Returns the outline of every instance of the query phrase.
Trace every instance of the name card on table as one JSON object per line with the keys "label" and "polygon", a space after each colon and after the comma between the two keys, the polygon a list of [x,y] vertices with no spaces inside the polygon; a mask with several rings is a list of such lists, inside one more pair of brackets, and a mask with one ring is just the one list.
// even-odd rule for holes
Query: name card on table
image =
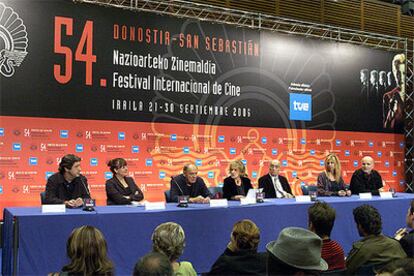
{"label": "name card on table", "polygon": [[256,202],[256,198],[244,197],[246,198],[241,198],[240,200],[240,204],[243,205],[247,205],[254,204],[258,203]]}
{"label": "name card on table", "polygon": [[165,203],[166,202],[145,202],[145,210],[161,210],[166,208]]}
{"label": "name card on table", "polygon": [[64,213],[66,212],[66,208],[65,204],[45,204],[43,205],[42,206],[42,213]]}
{"label": "name card on table", "polygon": [[210,199],[210,207],[228,207],[228,200],[226,199]]}
{"label": "name card on table", "polygon": [[392,199],[393,197],[393,193],[391,192],[380,192],[380,197],[386,199]]}
{"label": "name card on table", "polygon": [[368,192],[369,193],[359,193],[360,200],[361,199],[372,199],[372,193]]}
{"label": "name card on table", "polygon": [[298,202],[311,202],[311,197],[308,195],[299,195],[295,197],[297,203]]}

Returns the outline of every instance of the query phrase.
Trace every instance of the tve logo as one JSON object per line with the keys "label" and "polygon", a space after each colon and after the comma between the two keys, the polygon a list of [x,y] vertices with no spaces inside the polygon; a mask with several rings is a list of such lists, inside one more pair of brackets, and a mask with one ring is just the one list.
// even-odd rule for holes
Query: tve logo
{"label": "tve logo", "polygon": [[240,161],[244,164],[243,165],[247,166],[247,161],[248,160],[244,159]]}
{"label": "tve logo", "polygon": [[197,167],[198,166],[202,166],[202,160],[200,159],[196,159],[195,163]]}
{"label": "tve logo", "polygon": [[295,120],[310,121],[312,117],[312,100],[311,95],[307,94],[304,94],[290,93],[290,110],[289,119],[291,120]]}
{"label": "tve logo", "polygon": [[150,158],[146,159],[145,162],[146,166],[152,166],[153,162],[154,161]]}
{"label": "tve logo", "polygon": [[276,149],[272,149],[272,155],[277,155],[278,154],[278,150]]}
{"label": "tve logo", "polygon": [[139,149],[140,151],[139,146],[132,146],[131,150],[133,154],[134,153],[139,153]]}
{"label": "tve logo", "polygon": [[36,166],[38,164],[38,160],[37,157],[30,157],[29,160],[29,165],[34,166]]}
{"label": "tve logo", "polygon": [[297,172],[296,171],[292,171],[292,177],[295,178],[297,177]]}
{"label": "tve logo", "polygon": [[213,171],[209,171],[208,173],[208,177],[209,179],[213,179],[214,177],[214,172]]}
{"label": "tve logo", "polygon": [[336,146],[341,146],[342,143],[341,140],[337,139],[335,143],[336,143]]}
{"label": "tve logo", "polygon": [[125,132],[118,132],[118,140],[125,140]]}
{"label": "tve logo", "polygon": [[252,171],[252,175],[251,173],[252,177],[253,178],[257,178],[257,171]]}
{"label": "tve logo", "polygon": [[4,136],[4,128],[0,128],[0,136]]}
{"label": "tve logo", "polygon": [[382,157],[382,152],[380,151],[378,151],[377,154],[378,157]]}
{"label": "tve logo", "polygon": [[267,137],[262,137],[261,140],[262,145],[263,144],[267,144]]}
{"label": "tve logo", "polygon": [[393,171],[392,174],[393,177],[396,177],[397,175],[397,171]]}
{"label": "tve logo", "polygon": [[171,142],[172,141],[176,141],[177,139],[177,135],[175,134],[171,134],[170,137]]}
{"label": "tve logo", "polygon": [[368,143],[369,147],[373,147],[374,146],[374,142],[373,141],[369,141]]}
{"label": "tve logo", "polygon": [[305,138],[301,138],[300,142],[302,145],[306,144],[306,139]]}
{"label": "tve logo", "polygon": [[286,160],[282,160],[282,165],[283,167],[287,167],[288,165],[288,161]]}
{"label": "tve logo", "polygon": [[3,186],[0,185],[0,194],[4,193],[3,192]]}
{"label": "tve logo", "polygon": [[232,155],[236,154],[236,149],[234,148],[230,148],[230,154]]}
{"label": "tve logo", "polygon": [[345,156],[350,156],[350,151],[349,150],[345,150]]}
{"label": "tve logo", "polygon": [[159,172],[159,177],[160,179],[164,179],[166,175],[166,173],[162,171]]}
{"label": "tve logo", "polygon": [[60,130],[60,138],[67,139],[69,135],[69,131],[67,130]]}
{"label": "tve logo", "polygon": [[76,144],[76,150],[75,148],[76,152],[83,152],[84,148],[82,144]]}
{"label": "tve logo", "polygon": [[353,161],[353,165],[354,167],[358,167],[358,161]]}
{"label": "tve logo", "polygon": [[225,141],[225,136],[221,135],[222,136],[218,136],[218,142],[220,143],[224,143]]}
{"label": "tve logo", "polygon": [[191,152],[190,151],[189,147],[183,147],[183,153],[187,154]]}
{"label": "tve logo", "polygon": [[45,176],[46,180],[55,173],[51,172],[45,172]]}
{"label": "tve logo", "polygon": [[12,148],[13,151],[21,151],[21,144],[19,143],[13,143]]}
{"label": "tve logo", "polygon": [[112,172],[105,172],[104,177],[105,175],[105,179],[107,179],[107,180],[112,178],[113,175]]}
{"label": "tve logo", "polygon": [[315,155],[315,150],[310,150],[310,155]]}
{"label": "tve logo", "polygon": [[320,166],[324,166],[325,165],[324,160],[320,160]]}
{"label": "tve logo", "polygon": [[91,158],[90,161],[90,166],[97,166],[98,164],[98,159],[96,158]]}
{"label": "tve logo", "polygon": [[386,167],[389,167],[389,161],[385,161],[384,164]]}

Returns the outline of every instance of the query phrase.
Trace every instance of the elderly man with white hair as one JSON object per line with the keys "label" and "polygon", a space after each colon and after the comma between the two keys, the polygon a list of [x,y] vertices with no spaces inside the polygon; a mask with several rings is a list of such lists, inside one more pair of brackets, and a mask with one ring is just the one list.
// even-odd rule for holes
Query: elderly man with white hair
{"label": "elderly man with white hair", "polygon": [[353,194],[357,194],[361,193],[370,192],[374,195],[378,195],[380,191],[383,191],[382,179],[380,175],[377,171],[373,169],[374,167],[374,162],[373,158],[369,156],[362,157],[361,164],[362,164],[361,168],[355,171],[352,176],[350,185],[350,189]]}
{"label": "elderly man with white hair", "polygon": [[272,160],[269,165],[269,173],[263,176],[259,180],[259,188],[262,188],[266,198],[291,198],[293,197],[291,189],[287,179],[283,176],[279,175],[280,167],[280,162],[277,160]]}

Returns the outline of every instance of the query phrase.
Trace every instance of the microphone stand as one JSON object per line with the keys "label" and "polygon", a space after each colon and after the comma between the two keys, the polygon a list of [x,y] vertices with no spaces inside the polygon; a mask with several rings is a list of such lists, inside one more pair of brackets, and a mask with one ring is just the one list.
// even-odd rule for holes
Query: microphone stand
{"label": "microphone stand", "polygon": [[[188,200],[186,200],[180,201],[180,197],[178,197],[178,203],[177,207],[186,208],[188,207]],[[171,178],[171,179],[179,189],[181,193],[181,196],[185,197],[184,193],[183,192],[183,191],[178,183],[172,175]]]}
{"label": "microphone stand", "polygon": [[[85,199],[82,200],[84,200],[84,204],[83,211],[86,211],[90,212],[95,211],[94,207],[89,205],[90,204],[87,204]],[[82,175],[79,176],[79,177],[82,184],[88,195],[90,200],[94,200],[91,197],[91,196],[90,192],[88,188],[84,182],[82,178]]]}

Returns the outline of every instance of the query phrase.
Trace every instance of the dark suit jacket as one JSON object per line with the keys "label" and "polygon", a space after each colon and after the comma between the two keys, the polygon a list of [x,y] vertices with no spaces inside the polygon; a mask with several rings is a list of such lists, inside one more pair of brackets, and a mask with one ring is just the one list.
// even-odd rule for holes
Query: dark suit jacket
{"label": "dark suit jacket", "polygon": [[[144,196],[142,192],[136,185],[132,177],[125,177],[125,180],[130,190],[130,193],[128,193],[118,179],[114,175],[114,177],[106,181],[106,183],[107,205],[122,205],[129,204],[133,201],[140,201],[144,199]],[[123,196],[130,196],[130,198],[126,198]]]}
{"label": "dark suit jacket", "polygon": [[378,189],[383,188],[382,179],[380,175],[377,171],[373,170],[371,171],[370,175],[368,175],[360,169],[358,169],[353,173],[350,184],[350,189],[352,193],[353,194],[357,194],[366,192],[370,192],[374,195],[379,195],[379,193]]}
{"label": "dark suit jacket", "polygon": [[180,175],[173,177],[170,182],[170,200],[173,202],[178,202],[178,196],[183,195],[187,195],[191,198],[199,196],[208,197],[212,198],[212,196],[206,185],[201,177],[197,177],[195,183],[188,185],[185,177],[182,173]]}
{"label": "dark suit jacket", "polygon": [[[273,182],[269,174],[267,174],[259,178],[259,188],[263,188],[263,192],[265,193],[265,198],[276,198],[276,192],[274,188]],[[292,194],[292,192],[289,184],[287,179],[284,176],[278,175],[279,180],[284,191],[288,193]]]}
{"label": "dark suit jacket", "polygon": [[45,204],[62,204],[66,201],[79,198],[91,198],[88,192],[86,189],[88,186],[87,180],[85,176],[81,175],[73,180],[71,183],[67,182],[64,177],[62,173],[56,173],[48,178],[46,186],[46,195]]}
{"label": "dark suit jacket", "polygon": [[220,256],[213,265],[210,272],[206,275],[266,275],[266,267],[267,253],[258,253],[254,250],[242,250],[237,252],[233,252],[227,248],[224,253]]}
{"label": "dark suit jacket", "polygon": [[[228,177],[224,179],[223,190],[223,198],[225,198],[229,200],[233,197],[239,194],[237,190],[237,186],[234,179],[229,176],[230,177]],[[247,195],[249,189],[253,188],[250,179],[245,177],[241,177],[242,185],[245,195]]]}

